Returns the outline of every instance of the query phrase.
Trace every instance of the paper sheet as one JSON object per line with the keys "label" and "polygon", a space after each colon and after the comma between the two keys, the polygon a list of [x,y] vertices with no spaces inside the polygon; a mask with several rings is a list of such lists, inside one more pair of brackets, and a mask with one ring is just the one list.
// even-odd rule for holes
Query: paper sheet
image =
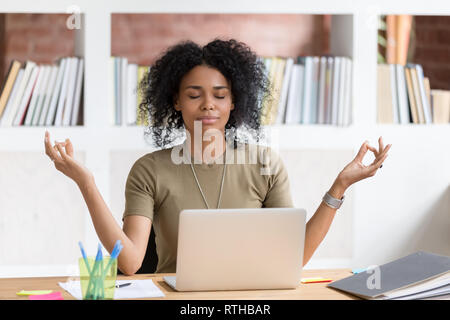
{"label": "paper sheet", "polygon": [[[165,297],[164,293],[155,285],[151,279],[146,280],[117,280],[115,285],[118,285],[131,282],[132,284],[128,286],[120,288],[115,288],[114,293],[114,299],[129,299],[144,298]],[[65,290],[78,300],[82,300],[82,295],[81,290],[80,281],[69,281],[67,282],[59,282],[58,284]]]}

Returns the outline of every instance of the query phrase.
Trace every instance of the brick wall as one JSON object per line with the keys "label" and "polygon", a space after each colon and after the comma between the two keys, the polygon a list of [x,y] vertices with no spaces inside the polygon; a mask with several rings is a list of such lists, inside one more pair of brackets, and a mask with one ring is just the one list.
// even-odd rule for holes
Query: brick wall
{"label": "brick wall", "polygon": [[[142,64],[152,64],[161,51],[181,40],[190,39],[203,45],[215,37],[235,38],[246,43],[260,55],[277,55],[296,56],[302,54],[322,54],[328,52],[328,42],[329,18],[317,15],[270,15],[264,14],[258,15],[236,14],[228,15],[207,14],[112,14],[112,42],[111,51],[112,55],[128,57],[131,62]],[[6,72],[12,59],[17,59],[23,62],[30,59],[38,63],[53,63],[58,57],[73,55],[74,49],[74,31],[67,29],[66,24],[67,14],[1,14],[4,20],[3,28],[0,20],[0,39],[4,38],[4,51],[0,50],[0,75],[3,82],[4,74],[1,69]]]}
{"label": "brick wall", "polygon": [[413,61],[423,66],[425,76],[430,79],[430,85],[432,89],[443,89],[450,90],[450,17],[440,16],[415,16],[415,21],[416,43]]}
{"label": "brick wall", "polygon": [[[329,36],[330,16],[312,15],[260,15],[234,14],[230,15],[210,14],[112,14],[112,44],[111,51],[113,55],[126,56],[133,62],[150,65],[161,51],[181,40],[188,39],[204,44],[216,36],[229,38],[233,37],[245,42],[260,55],[279,55],[294,56],[302,54],[321,54],[329,52]],[[2,81],[12,59],[23,61],[30,59],[39,63],[53,63],[58,57],[72,55],[74,51],[74,31],[67,29],[65,24],[68,14],[0,14],[0,76]],[[416,41],[413,62],[423,64],[425,75],[430,78],[432,89],[450,89],[450,17],[428,16],[415,16]]]}
{"label": "brick wall", "polygon": [[268,56],[274,55],[295,56],[302,54],[322,54],[328,52],[328,31],[322,15],[298,15],[288,14],[280,15],[258,14],[230,14],[226,15],[216,14],[112,14],[112,46],[111,51],[113,55],[128,57],[131,61],[142,64],[151,64],[164,49],[180,41],[189,39],[203,45],[216,37],[229,38],[235,38],[247,44],[258,54]]}
{"label": "brick wall", "polygon": [[63,14],[2,14],[5,20],[3,33],[5,39],[4,44],[3,61],[2,66],[6,73],[9,63],[14,59],[24,62],[29,59],[39,63],[53,63],[60,57],[73,55],[74,51],[74,31],[66,28],[66,20],[69,15]]}

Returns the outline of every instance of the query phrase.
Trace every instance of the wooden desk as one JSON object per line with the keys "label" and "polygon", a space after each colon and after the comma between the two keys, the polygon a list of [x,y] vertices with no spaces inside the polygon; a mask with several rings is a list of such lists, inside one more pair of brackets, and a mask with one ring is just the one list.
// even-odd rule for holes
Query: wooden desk
{"label": "wooden desk", "polygon": [[[172,274],[141,274],[130,277],[119,275],[117,279],[152,279],[155,284],[160,288],[165,295],[163,298],[150,298],[157,300],[163,299],[176,300],[180,299],[185,300],[272,300],[345,300],[357,299],[356,297],[325,287],[329,283],[306,284],[300,284],[296,289],[276,290],[227,291],[189,292],[178,292],[169,287],[164,281],[162,277],[166,275],[174,275]],[[64,299],[76,299],[58,285],[58,282],[65,282],[70,278],[66,277],[40,277],[38,278],[4,278],[0,279],[0,299],[5,300],[14,299],[25,300],[29,297],[16,296],[16,292],[23,290],[49,290],[60,291]],[[338,280],[347,277],[351,275],[351,270],[347,269],[335,269],[333,270],[304,270],[302,274],[302,278],[317,277],[324,277]]]}

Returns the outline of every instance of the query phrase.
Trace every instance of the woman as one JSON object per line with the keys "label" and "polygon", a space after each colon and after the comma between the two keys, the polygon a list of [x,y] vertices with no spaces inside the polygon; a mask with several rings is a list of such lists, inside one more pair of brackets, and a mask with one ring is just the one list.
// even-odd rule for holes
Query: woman
{"label": "woman", "polygon": [[[93,177],[89,170],[73,158],[73,147],[69,139],[51,145],[48,131],[45,136],[45,150],[57,169],[76,182],[87,204],[96,232],[106,249],[111,252],[117,239],[121,240],[124,247],[118,260],[119,269],[126,275],[132,275],[139,269],[146,254],[147,243],[152,226],[155,230],[158,261],[157,272],[175,272],[177,244],[178,218],[181,209],[211,208],[292,207],[288,176],[281,160],[268,148],[259,148],[255,154],[253,145],[239,142],[246,139],[238,134],[237,128],[243,128],[258,140],[260,136],[261,104],[270,102],[269,87],[261,60],[245,44],[234,41],[215,40],[202,47],[192,42],[183,42],[169,49],[156,62],[140,85],[144,98],[140,107],[142,112],[150,114],[151,124],[149,130],[155,145],[164,149],[147,154],[136,161],[129,174],[125,189],[126,202],[122,230],[116,222],[98,190]],[[378,150],[364,141],[357,155],[339,174],[306,227],[304,258],[303,265],[307,263],[327,233],[344,193],[353,183],[374,175],[381,166],[391,145],[385,147],[380,136]],[[376,159],[368,166],[363,165],[362,161],[368,150],[374,153]],[[186,138],[183,144],[168,148],[181,133],[185,132]]]}

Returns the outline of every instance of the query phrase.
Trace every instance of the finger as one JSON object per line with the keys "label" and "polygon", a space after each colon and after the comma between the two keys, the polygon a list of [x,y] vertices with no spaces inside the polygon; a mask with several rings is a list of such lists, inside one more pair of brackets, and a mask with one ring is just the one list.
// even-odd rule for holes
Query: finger
{"label": "finger", "polygon": [[368,144],[368,149],[375,154],[375,157],[378,157],[379,153],[377,149],[369,145]]}
{"label": "finger", "polygon": [[368,141],[365,141],[360,148],[360,149],[355,159],[361,162],[362,162],[363,159],[369,148]]}
{"label": "finger", "polygon": [[380,168],[385,160],[388,156],[387,152],[386,154],[385,154],[376,161],[369,166],[370,169],[372,170],[376,170]]}
{"label": "finger", "polygon": [[57,151],[58,149],[59,153],[61,156],[63,160],[67,160],[68,158],[67,154],[66,153],[63,148],[62,143],[56,143]]}
{"label": "finger", "polygon": [[374,162],[378,161],[378,159],[384,156],[390,149],[392,145],[390,144],[388,144],[375,160]]}
{"label": "finger", "polygon": [[379,153],[381,153],[384,149],[384,145],[383,140],[381,135],[378,140],[379,146]]}
{"label": "finger", "polygon": [[59,157],[56,151],[51,145],[50,140],[50,136],[48,132],[46,132],[45,139],[45,152],[49,158],[53,161],[57,160]]}
{"label": "finger", "polygon": [[73,157],[73,152],[74,154],[73,147],[73,146],[70,140],[71,139],[66,139],[66,146],[65,144],[66,153],[71,157]]}

